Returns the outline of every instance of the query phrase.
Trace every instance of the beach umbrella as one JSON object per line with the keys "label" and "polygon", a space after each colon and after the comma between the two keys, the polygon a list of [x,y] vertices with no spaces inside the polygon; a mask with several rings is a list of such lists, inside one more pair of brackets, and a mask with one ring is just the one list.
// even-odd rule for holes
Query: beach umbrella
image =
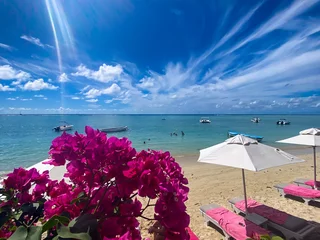
{"label": "beach umbrella", "polygon": [[299,132],[299,135],[293,137],[278,141],[278,142],[283,143],[295,144],[300,145],[311,146],[313,147],[314,163],[314,185],[315,189],[317,189],[316,182],[316,147],[319,146],[320,146],[320,129],[316,128],[311,128]]}
{"label": "beach umbrella", "polygon": [[40,174],[47,170],[49,171],[49,176],[51,180],[56,180],[61,181],[59,180],[65,179],[65,182],[68,183],[70,182],[69,178],[64,178],[64,174],[67,172],[66,167],[66,165],[60,166],[55,166],[48,164],[44,164],[44,162],[46,162],[50,159],[46,159],[42,161],[35,164],[28,168],[26,169],[29,170],[32,168],[36,168],[39,172]]}
{"label": "beach umbrella", "polygon": [[236,137],[228,139],[221,143],[205,149],[200,150],[200,154],[198,162],[208,163],[213,164],[238,168],[242,169],[242,175],[245,205],[247,211],[247,198],[246,189],[245,176],[244,169],[256,172],[273,167],[296,163],[304,162],[304,160],[298,158],[277,148],[275,148],[262,144],[255,140],[241,135],[234,136]]}

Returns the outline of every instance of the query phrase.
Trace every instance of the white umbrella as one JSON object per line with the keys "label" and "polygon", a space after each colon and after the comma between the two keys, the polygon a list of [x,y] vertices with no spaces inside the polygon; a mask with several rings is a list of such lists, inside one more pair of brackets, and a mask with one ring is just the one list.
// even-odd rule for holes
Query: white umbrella
{"label": "white umbrella", "polygon": [[259,143],[256,140],[240,135],[235,136],[235,137],[228,139],[222,143],[213,146],[202,150],[200,150],[200,155],[198,161],[199,162],[228,166],[242,169],[242,174],[244,193],[245,203],[245,207],[247,210],[247,200],[245,178],[244,169],[257,172],[266,169],[283,165],[304,162],[304,160],[298,158],[279,149],[275,148]]}
{"label": "white umbrella", "polygon": [[314,186],[317,190],[316,181],[316,147],[319,146],[320,146],[320,129],[316,128],[311,128],[299,132],[299,135],[286,139],[278,141],[278,142],[283,143],[295,144],[300,145],[312,146],[313,147],[314,161]]}
{"label": "white umbrella", "polygon": [[51,180],[56,180],[60,181],[60,180],[64,179],[66,183],[68,183],[70,182],[69,178],[64,178],[64,174],[67,172],[66,167],[66,165],[60,166],[55,166],[48,164],[44,164],[44,162],[46,162],[50,159],[46,159],[42,161],[37,163],[34,165],[33,165],[26,169],[29,170],[32,168],[36,168],[39,172],[40,173],[42,173],[47,170],[49,171],[49,176]]}

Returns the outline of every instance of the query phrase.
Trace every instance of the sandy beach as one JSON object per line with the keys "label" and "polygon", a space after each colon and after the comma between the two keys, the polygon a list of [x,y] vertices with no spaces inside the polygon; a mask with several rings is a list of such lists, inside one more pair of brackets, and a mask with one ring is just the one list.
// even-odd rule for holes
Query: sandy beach
{"label": "sandy beach", "polygon": [[[191,217],[191,229],[196,233],[199,238],[204,240],[213,239],[222,239],[221,235],[213,229],[205,226],[203,219],[199,211],[199,207],[206,204],[215,203],[225,207],[231,209],[227,200],[237,196],[243,196],[243,188],[240,169],[232,168],[200,163],[197,162],[198,155],[176,159],[182,166],[186,176],[189,180],[190,193],[189,194],[189,199],[187,203],[188,211]],[[313,207],[296,201],[280,197],[278,193],[273,187],[276,183],[290,183],[296,178],[301,177],[308,178],[313,176],[313,155],[304,155],[299,157],[307,161],[303,163],[283,166],[278,168],[274,168],[259,172],[254,172],[246,171],[246,175],[247,191],[248,197],[252,198],[262,203],[310,221],[320,222],[320,208]],[[319,162],[320,157],[316,158]]]}
{"label": "sandy beach", "polygon": [[[228,199],[239,196],[243,196],[243,188],[241,174],[241,170],[233,168],[207,164],[197,162],[198,155],[193,155],[175,158],[181,165],[189,181],[189,185],[190,189],[189,198],[187,202],[188,212],[191,217],[191,222],[190,227],[201,240],[223,239],[221,234],[216,231],[212,228],[205,226],[203,218],[199,210],[200,206],[212,203],[218,204],[231,210]],[[254,172],[246,171],[247,193],[249,197],[267,205],[278,209],[307,220],[316,222],[320,222],[320,208],[309,206],[303,203],[289,199],[286,199],[280,196],[273,186],[278,183],[292,183],[293,180],[299,177],[308,178],[312,178],[313,174],[313,155],[298,155],[307,162],[296,164],[288,165],[259,172]],[[141,225],[142,229],[146,229],[150,224],[142,220]],[[316,158],[319,162],[320,157]],[[310,238],[314,240],[319,238]]]}

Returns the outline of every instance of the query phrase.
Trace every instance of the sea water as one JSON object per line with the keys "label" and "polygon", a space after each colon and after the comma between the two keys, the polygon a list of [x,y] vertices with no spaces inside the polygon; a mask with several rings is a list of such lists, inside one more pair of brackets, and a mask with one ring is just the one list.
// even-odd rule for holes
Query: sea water
{"label": "sea water", "polygon": [[[65,121],[74,126],[73,130],[82,133],[84,132],[84,127],[88,125],[98,129],[123,126],[128,126],[129,130],[124,132],[109,134],[119,137],[126,137],[130,139],[133,145],[137,150],[146,149],[152,149],[169,151],[175,156],[179,156],[193,154],[198,154],[199,150],[213,145],[223,141],[227,138],[228,131],[235,131],[248,134],[264,136],[263,143],[279,147],[289,147],[279,144],[275,141],[296,135],[301,130],[313,127],[320,127],[320,115],[261,115],[257,116],[249,115],[204,115],[212,120],[210,124],[203,124],[199,123],[200,115],[0,115],[0,173],[10,171],[15,167],[23,166],[24,167],[30,166],[48,157],[48,152],[52,140],[61,134],[56,132],[52,131],[53,127],[60,125],[60,121]],[[284,117],[291,122],[291,125],[282,126],[276,125],[276,121]],[[260,117],[261,123],[253,123],[249,120],[254,117]],[[182,135],[181,130],[186,135]]]}

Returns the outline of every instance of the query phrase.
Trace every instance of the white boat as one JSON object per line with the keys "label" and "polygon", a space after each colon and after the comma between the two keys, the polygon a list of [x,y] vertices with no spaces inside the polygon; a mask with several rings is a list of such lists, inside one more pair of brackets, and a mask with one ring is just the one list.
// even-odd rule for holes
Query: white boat
{"label": "white boat", "polygon": [[201,123],[211,123],[210,119],[207,117],[203,117],[198,121]]}
{"label": "white boat", "polygon": [[256,118],[252,118],[251,121],[251,122],[258,123],[260,122],[260,118],[254,117]]}
{"label": "white boat", "polygon": [[126,126],[122,126],[124,127],[120,127],[108,128],[100,129],[100,131],[107,133],[117,132],[121,132],[129,130],[128,129],[128,127]]}
{"label": "white boat", "polygon": [[74,125],[70,125],[65,122],[65,124],[63,125],[58,126],[53,128],[53,130],[57,132],[61,131],[65,131],[72,130],[73,126]]}
{"label": "white boat", "polygon": [[279,125],[290,125],[290,122],[285,119],[281,119],[279,120],[278,120],[276,124]]}

